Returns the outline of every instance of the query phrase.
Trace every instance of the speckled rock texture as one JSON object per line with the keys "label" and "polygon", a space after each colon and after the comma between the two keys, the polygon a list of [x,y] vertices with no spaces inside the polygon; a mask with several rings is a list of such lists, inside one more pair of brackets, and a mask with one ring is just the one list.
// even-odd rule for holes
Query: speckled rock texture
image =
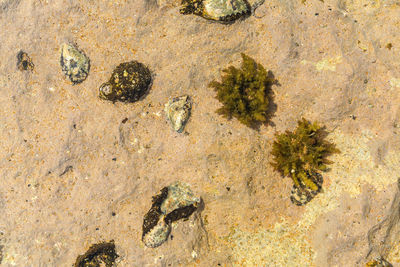
{"label": "speckled rock texture", "polygon": [[[227,25],[210,21],[198,16],[180,14],[180,0],[0,0],[0,178],[0,250],[1,266],[70,266],[94,244],[114,240],[118,266],[362,266],[380,256],[395,266],[400,266],[399,179],[400,154],[400,6],[398,1],[343,0],[267,1],[246,18]],[[269,164],[274,133],[293,129],[301,117],[327,125],[328,139],[336,144],[342,153],[333,155],[329,171],[325,173],[321,192],[305,206],[295,206],[290,202],[291,180],[281,178]],[[235,120],[227,120],[214,112],[221,106],[207,83],[219,78],[221,70],[231,65],[240,66],[242,51],[271,71],[280,84],[272,86],[276,108],[271,125],[264,125],[256,132]],[[147,248],[141,241],[143,217],[149,209],[149,201],[155,192],[177,180],[188,183],[204,202],[204,208],[178,224],[167,242],[156,248]],[[133,60],[144,62],[154,75],[151,89],[146,97],[134,104],[103,101],[98,96],[98,87],[109,79],[110,71],[120,63]],[[83,83],[73,85],[60,70],[59,46],[72,41],[90,57],[90,73]],[[193,102],[190,120],[182,134],[172,131],[163,111],[164,105],[173,96],[190,95]],[[17,55],[22,49],[34,63],[33,71],[20,71],[17,67]]]}

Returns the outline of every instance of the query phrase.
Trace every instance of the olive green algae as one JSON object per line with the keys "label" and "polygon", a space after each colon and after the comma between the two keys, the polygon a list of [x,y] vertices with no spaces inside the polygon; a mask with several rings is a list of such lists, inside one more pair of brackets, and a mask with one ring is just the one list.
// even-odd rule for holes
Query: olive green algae
{"label": "olive green algae", "polygon": [[270,87],[277,82],[273,77],[272,73],[267,71],[261,64],[257,63],[250,57],[242,53],[241,55],[243,60],[240,70],[232,65],[221,71],[225,74],[221,76],[222,82],[213,81],[208,85],[217,92],[216,98],[224,105],[216,111],[230,120],[233,117],[237,118],[240,122],[251,128],[258,128],[260,124],[268,122],[272,114],[271,108],[273,93]]}
{"label": "olive green algae", "polygon": [[[311,200],[321,188],[322,178],[318,171],[327,171],[327,165],[333,163],[326,158],[331,154],[340,152],[333,143],[325,140],[327,133],[324,128],[315,122],[312,123],[303,118],[298,123],[297,128],[293,131],[287,131],[284,133],[276,134],[276,139],[273,144],[272,152],[273,160],[270,164],[284,177],[291,177],[294,184],[294,189],[292,193],[292,202],[298,205],[304,204]],[[302,198],[303,194],[307,198]]]}

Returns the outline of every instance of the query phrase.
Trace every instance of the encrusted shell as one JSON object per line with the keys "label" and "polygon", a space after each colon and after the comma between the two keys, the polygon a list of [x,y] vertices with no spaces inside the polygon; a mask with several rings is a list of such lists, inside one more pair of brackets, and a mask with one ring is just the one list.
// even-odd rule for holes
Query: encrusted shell
{"label": "encrusted shell", "polygon": [[74,267],[83,267],[106,266],[114,266],[115,261],[118,256],[116,252],[115,247],[114,240],[106,243],[100,243],[92,245],[85,254],[78,256],[74,265]]}
{"label": "encrusted shell", "polygon": [[136,102],[144,95],[146,94],[150,87],[151,83],[151,73],[149,69],[143,64],[137,61],[131,61],[129,62],[122,63],[115,68],[108,82],[102,84],[99,90],[99,97],[111,101]]}
{"label": "encrusted shell", "polygon": [[167,240],[171,230],[171,223],[172,223],[183,218],[188,218],[197,208],[200,202],[200,198],[196,197],[188,185],[180,182],[176,182],[167,187],[163,188],[158,195],[154,196],[152,206],[144,217],[143,223],[143,227],[142,241],[147,247],[154,248],[159,246]]}
{"label": "encrusted shell", "polygon": [[249,3],[245,0],[182,0],[182,8],[180,9],[180,13],[185,14],[194,14],[200,16],[204,18],[221,22],[232,22],[241,17],[248,15],[251,11]]}
{"label": "encrusted shell", "polygon": [[307,172],[307,176],[314,182],[315,182],[318,188],[317,190],[313,190],[307,187],[300,181],[300,187],[294,185],[291,191],[291,195],[290,198],[293,204],[300,206],[304,205],[311,201],[321,190],[322,182],[323,184],[323,179],[322,175],[316,172],[310,171],[312,172]]}
{"label": "encrusted shell", "polygon": [[191,102],[189,96],[185,95],[184,96],[176,97],[172,99],[166,104],[165,103],[165,107],[164,111],[166,112],[167,119],[170,121],[172,128],[176,131],[180,133],[182,132],[190,116],[191,106]]}
{"label": "encrusted shell", "polygon": [[81,51],[73,45],[63,43],[61,47],[61,51],[60,62],[62,69],[66,76],[68,76],[71,81],[75,84],[83,82],[87,77],[89,72],[90,66],[90,61],[88,57]]}
{"label": "encrusted shell", "polygon": [[168,187],[168,193],[166,199],[162,203],[160,209],[163,214],[168,214],[175,210],[199,203],[200,199],[194,195],[188,184],[177,182]]}
{"label": "encrusted shell", "polygon": [[144,235],[143,236],[142,240],[143,242],[147,247],[154,248],[159,246],[167,240],[169,235],[171,231],[171,226],[165,222],[164,217],[161,217],[156,225],[152,228]]}

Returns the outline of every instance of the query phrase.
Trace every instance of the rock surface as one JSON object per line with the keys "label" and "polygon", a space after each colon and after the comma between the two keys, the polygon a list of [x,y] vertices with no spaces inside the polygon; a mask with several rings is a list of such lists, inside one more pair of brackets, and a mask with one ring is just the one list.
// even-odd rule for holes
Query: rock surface
{"label": "rock surface", "polygon": [[[111,240],[115,241],[118,266],[363,266],[380,255],[395,266],[400,266],[398,187],[400,156],[400,31],[400,9],[398,1],[332,0],[266,1],[249,17],[229,25],[214,23],[197,16],[186,16],[179,13],[180,1],[164,0],[65,1],[0,0],[0,106],[0,178],[0,256],[2,266],[71,266],[77,258],[93,244]],[[335,162],[325,174],[322,191],[307,206],[297,207],[290,202],[291,181],[280,177],[269,164],[274,133],[294,128],[300,116],[323,123],[331,133],[328,137],[343,152],[329,158]],[[239,66],[242,51],[272,71],[279,84],[273,87],[277,109],[272,120],[275,126],[262,126],[259,132],[251,130],[234,119],[228,121],[214,112],[221,106],[207,83],[218,78],[221,70],[232,64]],[[148,209],[148,201],[155,192],[179,178],[202,196],[205,209],[173,228],[173,239],[156,249],[146,248],[141,241],[142,218]],[[151,91],[143,100],[132,105],[102,101],[97,96],[99,87],[113,67],[130,60],[144,61],[155,75]],[[59,65],[59,46],[71,39],[91,58],[90,74],[83,84],[73,85],[65,79]],[[171,96],[189,94],[193,101],[192,115],[185,134],[173,133],[163,115],[164,104]],[[35,64],[35,70],[22,72],[17,69],[16,56],[20,50],[25,51]]]}

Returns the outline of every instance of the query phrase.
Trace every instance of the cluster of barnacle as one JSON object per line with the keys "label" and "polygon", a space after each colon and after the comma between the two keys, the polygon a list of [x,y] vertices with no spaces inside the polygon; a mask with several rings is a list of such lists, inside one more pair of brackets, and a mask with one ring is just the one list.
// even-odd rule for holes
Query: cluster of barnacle
{"label": "cluster of barnacle", "polygon": [[[99,98],[114,102],[118,101],[132,103],[137,101],[144,97],[148,92],[151,86],[152,80],[152,75],[149,69],[142,63],[135,60],[119,64],[113,71],[109,80],[101,85],[99,89]],[[68,44],[63,44],[61,48],[61,56],[60,61],[62,69],[67,77],[75,84],[83,82],[86,78],[89,72],[90,65],[90,61],[88,57],[74,45]],[[167,118],[170,122],[173,129],[178,132],[182,132],[189,118],[191,109],[191,100],[189,96],[186,95],[172,98],[165,106],[165,110]]]}
{"label": "cluster of barnacle", "polygon": [[[272,165],[283,177],[290,177],[293,182],[293,188],[290,200],[297,205],[303,205],[309,202],[321,189],[323,179],[320,171],[327,171],[327,165],[331,163],[327,158],[331,154],[340,152],[335,145],[325,140],[327,133],[319,124],[310,122],[302,117],[294,131],[288,131],[276,134],[272,149],[273,160]],[[211,81],[208,86],[216,91],[216,98],[223,104],[216,112],[229,119],[235,118],[240,122],[251,128],[257,129],[259,125],[270,121],[273,111],[273,92],[271,88],[277,82],[271,73],[249,56],[241,53],[242,59],[241,69],[231,66],[222,70],[223,74],[220,81]],[[200,203],[200,198],[195,196],[187,184],[177,182],[161,189],[158,195],[154,196],[152,206],[144,217],[142,240],[147,247],[155,248],[165,242],[170,234],[173,224],[181,219],[186,219],[197,209]],[[99,98],[113,102],[118,101],[132,103],[138,101],[148,93],[152,83],[152,73],[144,64],[137,61],[130,61],[119,64],[113,71],[108,81],[102,84],[99,89]],[[205,18],[223,23],[229,23],[251,14],[251,8],[247,0],[183,0],[180,12],[184,14],[195,14]],[[75,44],[62,44],[61,49],[60,63],[63,72],[70,80],[74,84],[82,83],[88,76],[90,69],[90,61],[83,51],[79,50]],[[78,257],[75,266],[84,267],[105,265],[112,266],[118,256],[115,251],[114,242],[95,244],[83,255]],[[175,131],[181,133],[184,129],[190,115],[192,105],[191,98],[186,95],[171,98],[165,106],[166,117]],[[25,52],[21,51],[17,57],[18,61],[17,65],[20,70],[33,70],[34,66],[31,59]]]}

